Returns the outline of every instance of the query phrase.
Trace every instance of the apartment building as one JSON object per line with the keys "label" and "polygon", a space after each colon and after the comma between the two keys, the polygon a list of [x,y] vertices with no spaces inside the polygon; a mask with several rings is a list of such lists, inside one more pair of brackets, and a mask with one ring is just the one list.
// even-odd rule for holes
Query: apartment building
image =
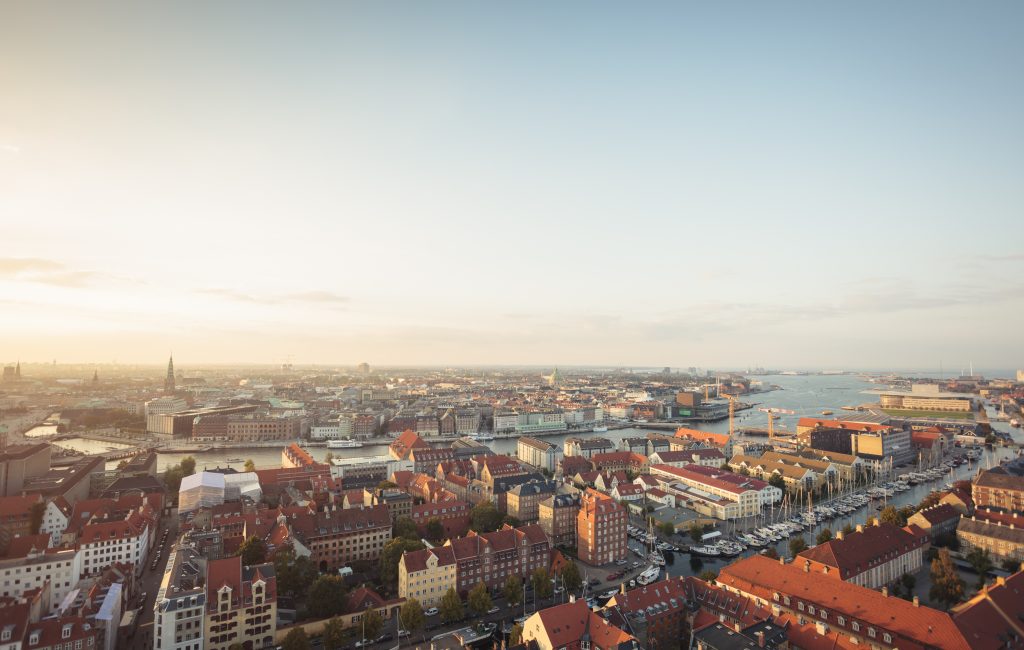
{"label": "apartment building", "polygon": [[506,492],[506,510],[508,515],[517,519],[522,523],[536,523],[538,519],[539,503],[555,493],[557,486],[553,481],[540,481],[527,483],[515,486]]}
{"label": "apartment building", "polygon": [[628,512],[612,498],[588,487],[581,495],[579,511],[577,515],[577,549],[580,559],[586,563],[599,566],[611,563],[626,558],[628,552],[626,527],[628,522]]}
{"label": "apartment building", "polygon": [[77,543],[82,553],[82,575],[95,575],[100,573],[114,562],[128,562],[133,564],[137,577],[144,571],[159,517],[151,507],[147,506],[121,520],[107,521],[98,521],[82,526],[77,535]]}
{"label": "apartment building", "polygon": [[841,531],[837,532],[834,539],[801,552],[794,561],[799,567],[800,561],[808,563],[812,573],[874,589],[894,583],[905,574],[914,574],[922,567],[925,553],[930,544],[930,538],[926,532],[915,526],[901,528],[891,524],[881,523],[876,519],[874,525],[858,525],[854,533],[845,534]]}
{"label": "apartment building", "polygon": [[563,444],[563,453],[565,457],[571,457],[578,456],[589,460],[594,454],[607,453],[615,451],[615,445],[610,440],[603,438],[589,438],[585,439],[572,437],[566,439]]}
{"label": "apartment building", "polygon": [[24,536],[32,533],[32,510],[38,503],[40,508],[44,506],[41,496],[34,494],[23,496],[10,496],[0,497],[0,555],[4,554],[9,547],[11,539],[18,536]]}
{"label": "apartment building", "polygon": [[553,494],[538,502],[538,517],[539,525],[554,546],[573,546],[576,542],[576,531],[577,515],[579,511],[580,500],[578,494]]}
{"label": "apartment building", "polygon": [[571,602],[540,610],[529,617],[523,624],[522,641],[528,646],[537,650],[634,650],[638,647],[636,639],[631,635],[591,610],[583,600]]}
{"label": "apartment building", "polygon": [[1001,468],[981,471],[972,483],[972,492],[975,508],[982,508],[1012,514],[1024,515],[1024,476],[1012,474]]}
{"label": "apartment building", "polygon": [[275,417],[263,415],[246,414],[244,415],[209,415],[195,418],[192,434],[193,440],[204,441],[259,442],[279,440],[295,440],[305,437],[309,430],[308,420],[302,417]]}
{"label": "apartment building", "polygon": [[177,545],[171,550],[154,605],[154,650],[204,650],[206,594],[204,584],[206,577],[206,560],[192,548]]}
{"label": "apartment building", "polygon": [[519,420],[519,414],[514,411],[495,411],[493,415],[492,426],[494,433],[510,433],[515,431]]}
{"label": "apartment building", "polygon": [[976,548],[988,551],[994,561],[999,562],[1009,559],[1024,562],[1024,517],[1014,517],[1012,521],[1007,523],[998,519],[987,519],[976,515],[970,518],[960,518],[956,533],[963,553],[967,553]]}
{"label": "apartment building", "polygon": [[624,584],[618,593],[605,604],[604,610],[613,616],[613,623],[625,624],[628,620],[629,627],[638,638],[643,648],[666,648],[675,647],[688,631],[688,619],[691,614],[687,585],[687,578],[677,577],[663,580],[627,591]]}
{"label": "apartment building", "polygon": [[626,472],[642,473],[646,471],[648,466],[648,460],[645,455],[627,451],[615,451],[604,453],[596,453],[591,456],[590,460],[596,470],[609,473]]}
{"label": "apartment building", "polygon": [[775,616],[789,615],[799,623],[810,622],[836,632],[858,647],[892,650],[897,648],[920,647],[942,650],[967,650],[972,647],[949,614],[852,583],[837,588],[836,583],[811,570],[810,566],[774,560],[758,554],[734,562],[722,568],[716,582],[724,590],[750,599],[759,606],[770,608]]}
{"label": "apartment building", "polygon": [[424,608],[437,607],[445,593],[451,588],[457,588],[457,563],[452,546],[445,546],[403,553],[398,565],[398,593],[401,598],[416,598]]}
{"label": "apartment building", "polygon": [[228,650],[233,647],[257,649],[273,648],[277,626],[276,579],[273,564],[268,563],[250,566],[243,565],[240,556],[208,561],[206,570],[205,635],[205,650]]}
{"label": "apartment building", "polygon": [[538,568],[549,568],[551,560],[551,543],[540,527],[534,524],[513,528],[507,525],[495,532],[482,534],[471,532],[464,537],[446,541],[445,545],[452,549],[456,563],[457,590],[463,595],[482,581],[492,591],[499,589],[511,575],[515,575],[525,580]]}
{"label": "apartment building", "polygon": [[22,598],[27,592],[38,589],[43,591],[43,608],[47,614],[56,611],[63,600],[74,588],[82,574],[82,552],[75,548],[47,549],[43,543],[37,546],[21,549],[4,557],[0,557],[0,596],[7,598]]}
{"label": "apartment building", "polygon": [[549,471],[553,474],[557,466],[558,451],[556,446],[548,442],[528,436],[521,436],[517,442],[517,458],[521,461],[535,467]]}
{"label": "apartment building", "polygon": [[731,501],[736,503],[736,508],[730,510],[735,518],[760,514],[764,501],[769,497],[763,495],[773,494],[767,489],[773,487],[758,479],[743,477],[727,472],[706,471],[712,469],[694,465],[679,468],[662,465],[651,465],[652,476],[663,478],[668,483],[680,483],[696,490],[695,496],[707,496],[714,497],[716,501]]}
{"label": "apartment building", "polygon": [[345,509],[331,506],[327,510],[289,518],[287,524],[291,534],[311,553],[310,558],[322,571],[337,569],[357,560],[377,560],[384,546],[392,537],[392,523],[386,505]]}

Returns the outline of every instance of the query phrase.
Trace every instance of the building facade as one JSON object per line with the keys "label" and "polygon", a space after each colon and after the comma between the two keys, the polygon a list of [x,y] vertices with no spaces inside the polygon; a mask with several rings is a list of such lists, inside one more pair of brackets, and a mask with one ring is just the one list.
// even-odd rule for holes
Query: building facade
{"label": "building facade", "polygon": [[626,526],[628,521],[628,512],[612,498],[589,487],[581,495],[579,511],[577,515],[577,549],[580,559],[586,563],[598,566],[625,559],[628,551]]}

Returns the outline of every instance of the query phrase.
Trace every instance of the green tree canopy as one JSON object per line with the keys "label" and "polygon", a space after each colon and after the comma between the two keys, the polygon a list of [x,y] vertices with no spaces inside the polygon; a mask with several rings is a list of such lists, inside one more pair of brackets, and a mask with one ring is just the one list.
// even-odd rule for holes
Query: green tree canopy
{"label": "green tree canopy", "polygon": [[508,604],[513,605],[519,604],[522,600],[523,596],[523,585],[521,579],[516,575],[510,575],[503,586],[503,593],[507,600]]}
{"label": "green tree canopy", "polygon": [[252,458],[245,460],[244,469],[245,472],[256,472],[256,467],[254,462]]}
{"label": "green tree canopy", "polygon": [[340,617],[334,616],[325,623],[322,634],[324,650],[340,650],[345,646],[346,636],[344,623]]}
{"label": "green tree canopy", "polygon": [[932,583],[929,592],[929,598],[934,601],[943,602],[947,607],[959,602],[964,596],[965,587],[953,563],[948,549],[940,548],[937,556],[932,562],[930,571]]}
{"label": "green tree canopy", "polygon": [[398,539],[398,537],[415,540],[419,540],[419,536],[415,522],[410,517],[402,516],[395,521],[393,528],[393,537]]}
{"label": "green tree canopy", "polygon": [[318,569],[308,557],[302,556],[297,557],[290,543],[276,550],[273,557],[278,590],[280,594],[288,595],[305,594],[319,575]]}
{"label": "green tree canopy", "polygon": [[887,523],[895,526],[902,527],[906,525],[906,518],[903,512],[894,506],[890,505],[885,507],[881,512],[878,519],[883,523]]}
{"label": "green tree canopy", "polygon": [[180,465],[184,476],[189,476],[195,473],[196,462],[195,458],[191,456],[187,456],[181,460]]}
{"label": "green tree canopy", "polygon": [[989,574],[994,567],[991,557],[987,549],[974,548],[967,554],[965,559],[969,562],[978,574],[979,578],[977,585],[979,590],[985,583]]}
{"label": "green tree canopy", "polygon": [[266,562],[267,546],[265,541],[261,538],[254,535],[243,541],[238,550],[238,555],[241,556],[243,565],[250,566]]}
{"label": "green tree canopy", "polygon": [[322,575],[313,582],[308,591],[307,603],[310,614],[316,618],[327,618],[343,613],[346,606],[346,589],[343,579],[336,575]]}
{"label": "green tree canopy", "polygon": [[773,547],[768,547],[763,553],[764,556],[773,559],[778,560],[779,556],[778,551]]}
{"label": "green tree canopy", "polygon": [[426,525],[426,534],[429,539],[436,542],[440,542],[444,540],[446,536],[446,531],[441,521],[437,518],[430,518]]}
{"label": "green tree canopy", "polygon": [[790,555],[795,557],[797,555],[808,548],[807,542],[802,535],[791,538],[789,542],[789,547]]}
{"label": "green tree canopy", "polygon": [[302,627],[296,627],[288,632],[283,641],[282,646],[283,650],[310,650],[310,643],[308,637]]}
{"label": "green tree canopy", "polygon": [[570,561],[562,568],[559,574],[565,589],[570,592],[576,592],[582,587],[582,577],[578,567],[574,562]]}
{"label": "green tree canopy", "polygon": [[479,582],[468,594],[467,603],[470,611],[477,616],[485,614],[493,605],[487,586],[483,582]]}
{"label": "green tree canopy", "polygon": [[398,584],[398,564],[404,552],[419,550],[426,548],[422,542],[406,538],[395,538],[387,543],[381,552],[380,561],[380,576],[383,584],[393,590]]}
{"label": "green tree canopy", "polygon": [[785,492],[786,488],[785,480],[781,475],[777,474],[773,474],[769,477],[768,482],[769,484]]}
{"label": "green tree canopy", "polygon": [[546,568],[541,567],[534,570],[531,576],[532,583],[535,594],[538,598],[546,598],[550,597],[553,591],[553,587],[550,581],[550,576]]}
{"label": "green tree canopy", "polygon": [[520,645],[522,641],[523,627],[521,623],[516,623],[512,628],[510,632],[509,639],[509,644],[512,646]]}
{"label": "green tree canopy", "polygon": [[700,542],[704,533],[703,526],[696,522],[695,522],[690,525],[689,530],[689,534],[692,539],[696,542]]}
{"label": "green tree canopy", "polygon": [[361,627],[365,639],[376,639],[381,635],[384,625],[383,619],[376,609],[369,609],[362,615]]}
{"label": "green tree canopy", "polygon": [[441,600],[439,611],[442,622],[448,623],[462,620],[464,615],[462,603],[460,598],[454,587],[450,587]]}
{"label": "green tree canopy", "polygon": [[402,628],[411,634],[422,629],[425,625],[425,616],[424,611],[419,601],[414,598],[409,598],[401,607],[399,615]]}
{"label": "green tree canopy", "polygon": [[829,541],[833,538],[832,532],[829,528],[825,528],[820,531],[816,537],[816,544],[823,544]]}
{"label": "green tree canopy", "polygon": [[471,528],[478,533],[492,532],[498,529],[501,525],[503,520],[503,516],[490,501],[482,501],[473,508],[471,512]]}
{"label": "green tree canopy", "polygon": [[675,532],[675,526],[670,522],[661,522],[659,525],[659,529],[662,534],[666,536],[672,536]]}
{"label": "green tree canopy", "polygon": [[30,508],[30,530],[33,535],[39,534],[44,518],[46,507],[47,505],[45,501],[39,501],[32,504]]}

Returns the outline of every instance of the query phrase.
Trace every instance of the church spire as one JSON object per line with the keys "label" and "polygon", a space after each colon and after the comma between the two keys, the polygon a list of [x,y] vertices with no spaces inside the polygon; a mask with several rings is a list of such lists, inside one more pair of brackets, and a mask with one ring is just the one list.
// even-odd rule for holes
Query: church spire
{"label": "church spire", "polygon": [[175,390],[175,381],[173,361],[173,355],[171,355],[168,363],[167,374],[165,380],[164,388],[166,392],[173,393]]}

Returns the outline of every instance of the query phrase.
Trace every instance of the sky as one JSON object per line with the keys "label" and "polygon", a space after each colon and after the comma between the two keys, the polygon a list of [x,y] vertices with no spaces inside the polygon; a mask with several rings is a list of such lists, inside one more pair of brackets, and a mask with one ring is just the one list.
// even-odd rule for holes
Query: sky
{"label": "sky", "polygon": [[0,3],[0,360],[162,362],[172,350],[179,365],[219,362],[422,364],[517,364],[863,368],[1024,367],[1024,4],[1018,2],[524,3],[421,2],[153,3]]}

